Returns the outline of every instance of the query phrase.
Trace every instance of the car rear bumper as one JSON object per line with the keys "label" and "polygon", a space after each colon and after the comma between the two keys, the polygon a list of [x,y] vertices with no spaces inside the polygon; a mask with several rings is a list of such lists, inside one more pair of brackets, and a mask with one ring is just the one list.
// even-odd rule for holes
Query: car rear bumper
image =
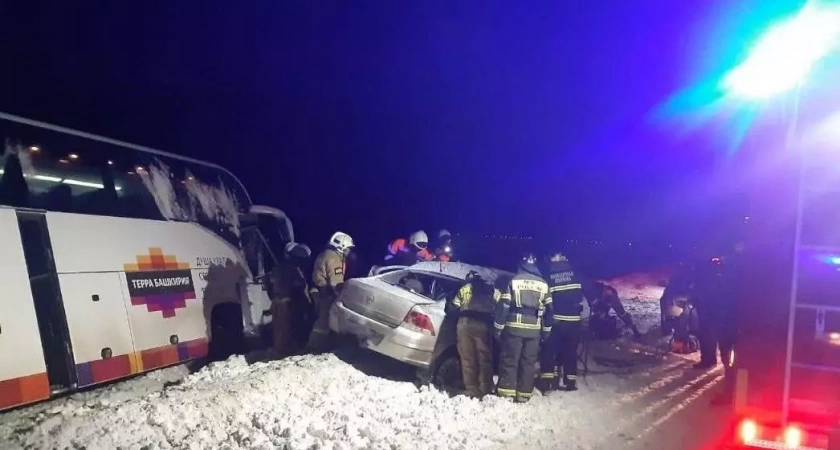
{"label": "car rear bumper", "polygon": [[429,366],[434,348],[436,337],[424,335],[401,327],[393,328],[361,315],[345,307],[342,302],[337,301],[330,312],[330,329],[337,333],[354,335],[359,339],[362,346],[389,357],[415,366],[425,368]]}

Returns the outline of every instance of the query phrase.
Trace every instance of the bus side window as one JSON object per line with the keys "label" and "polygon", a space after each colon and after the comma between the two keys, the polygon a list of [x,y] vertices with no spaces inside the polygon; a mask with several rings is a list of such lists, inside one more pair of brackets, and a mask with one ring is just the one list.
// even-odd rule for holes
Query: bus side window
{"label": "bus side window", "polygon": [[35,143],[29,150],[38,149],[29,153],[29,167],[24,167],[24,171],[31,194],[30,199],[31,206],[52,211],[71,212],[83,212],[84,205],[97,202],[97,199],[105,188],[100,169],[91,153],[86,153],[80,143],[59,134],[45,134],[42,142]]}
{"label": "bus side window", "polygon": [[128,157],[116,157],[107,161],[113,175],[117,199],[117,206],[115,210],[115,214],[122,217],[160,220],[164,218],[152,194],[142,180],[143,172],[148,169],[138,163],[131,150],[124,152]]}

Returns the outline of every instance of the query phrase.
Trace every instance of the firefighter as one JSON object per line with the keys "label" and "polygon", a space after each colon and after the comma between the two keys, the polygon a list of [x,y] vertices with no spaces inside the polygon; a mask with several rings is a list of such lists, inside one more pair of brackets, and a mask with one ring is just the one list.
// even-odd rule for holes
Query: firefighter
{"label": "firefighter", "polygon": [[347,255],[354,246],[353,240],[348,234],[341,232],[335,232],[329,240],[327,248],[319,254],[315,261],[312,276],[313,283],[317,290],[316,300],[317,318],[308,342],[310,349],[316,352],[323,351],[328,346],[329,330],[329,317],[330,309],[344,285],[345,262]]}
{"label": "firefighter", "polygon": [[607,339],[613,338],[617,337],[619,331],[614,320],[610,321],[610,311],[614,310],[618,319],[620,319],[632,332],[634,337],[638,339],[641,335],[631,316],[624,308],[617,293],[616,289],[601,282],[593,282],[590,290],[591,294],[586,296],[590,304],[591,316],[590,325],[595,332],[595,334]]}
{"label": "firefighter", "polygon": [[454,258],[452,244],[452,237],[448,230],[442,229],[438,234],[437,244],[435,248],[434,255],[435,259],[442,262],[447,262],[454,261]]}
{"label": "firefighter", "polygon": [[558,252],[550,257],[548,282],[550,295],[549,306],[545,314],[547,320],[543,322],[553,324],[543,329],[549,333],[543,344],[540,356],[540,378],[537,386],[544,392],[559,388],[559,380],[555,371],[555,361],[562,368],[563,384],[568,391],[576,391],[577,365],[577,349],[581,341],[582,327],[581,318],[583,295],[581,282],[570,265],[566,256]]}
{"label": "firefighter", "polygon": [[429,240],[427,234],[422,230],[418,230],[410,235],[408,240],[402,238],[396,239],[389,244],[387,253],[384,259],[386,264],[391,265],[411,265],[421,261],[430,261],[435,257],[428,249]]}
{"label": "firefighter", "polygon": [[302,268],[312,254],[306,245],[289,242],[284,249],[284,258],[271,273],[271,285],[273,337],[273,349],[277,357],[285,357],[295,350],[297,343],[295,328],[303,319],[302,314],[302,303],[309,303],[308,285]]}
{"label": "firefighter", "polygon": [[491,282],[486,281],[472,270],[467,277],[467,282],[457,293],[452,303],[453,310],[458,312],[457,333],[457,349],[460,357],[463,379],[466,390],[466,396],[474,398],[482,398],[492,392],[493,386],[492,343],[492,333],[495,303],[500,297],[500,293]]}
{"label": "firefighter", "polygon": [[496,337],[500,340],[501,353],[500,358],[500,370],[497,390],[498,396],[513,398],[518,402],[527,402],[532,395],[534,385],[535,367],[538,357],[542,329],[551,323],[542,321],[550,320],[543,314],[547,305],[551,302],[548,284],[544,281],[536,264],[536,259],[533,254],[528,253],[521,259],[518,271],[505,288],[496,304],[494,329]]}

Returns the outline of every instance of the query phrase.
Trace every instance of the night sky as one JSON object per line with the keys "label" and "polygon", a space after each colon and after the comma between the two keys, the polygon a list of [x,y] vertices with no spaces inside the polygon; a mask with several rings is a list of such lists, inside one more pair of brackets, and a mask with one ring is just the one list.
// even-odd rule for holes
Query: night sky
{"label": "night sky", "polygon": [[[695,76],[699,61],[709,60],[711,24],[725,9],[714,2],[596,0],[552,2],[400,1],[170,1],[4,2],[0,5],[3,69],[0,96],[3,111],[212,161],[228,167],[242,179],[256,202],[282,208],[291,215],[304,240],[322,240],[337,227],[366,240],[386,240],[422,227],[431,232],[443,226],[457,232],[525,233],[546,236],[577,235],[620,239],[655,235],[681,228],[698,208],[684,192],[713,166],[710,142],[699,138],[678,140],[649,126],[648,112]],[[728,7],[744,12],[749,2],[728,3]]]}

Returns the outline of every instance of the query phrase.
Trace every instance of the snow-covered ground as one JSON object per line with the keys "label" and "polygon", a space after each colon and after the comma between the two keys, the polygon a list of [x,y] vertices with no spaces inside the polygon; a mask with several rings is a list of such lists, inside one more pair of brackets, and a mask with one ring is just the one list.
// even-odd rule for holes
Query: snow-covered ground
{"label": "snow-covered ground", "polygon": [[[341,352],[336,355],[298,356],[279,361],[250,362],[239,356],[189,374],[184,367],[171,368],[128,381],[0,415],[0,449],[356,449],[477,449],[481,448],[576,449],[612,449],[621,448],[690,450],[701,442],[697,425],[681,419],[691,409],[709,409],[704,397],[723,377],[719,370],[697,371],[689,368],[694,359],[660,352],[656,346],[630,340],[592,343],[592,362],[578,392],[538,396],[524,406],[494,397],[479,401],[458,396],[451,398],[433,388],[415,386],[404,369],[387,370],[395,364],[377,355]],[[651,300],[625,299],[626,306],[644,304],[644,312]]]}

